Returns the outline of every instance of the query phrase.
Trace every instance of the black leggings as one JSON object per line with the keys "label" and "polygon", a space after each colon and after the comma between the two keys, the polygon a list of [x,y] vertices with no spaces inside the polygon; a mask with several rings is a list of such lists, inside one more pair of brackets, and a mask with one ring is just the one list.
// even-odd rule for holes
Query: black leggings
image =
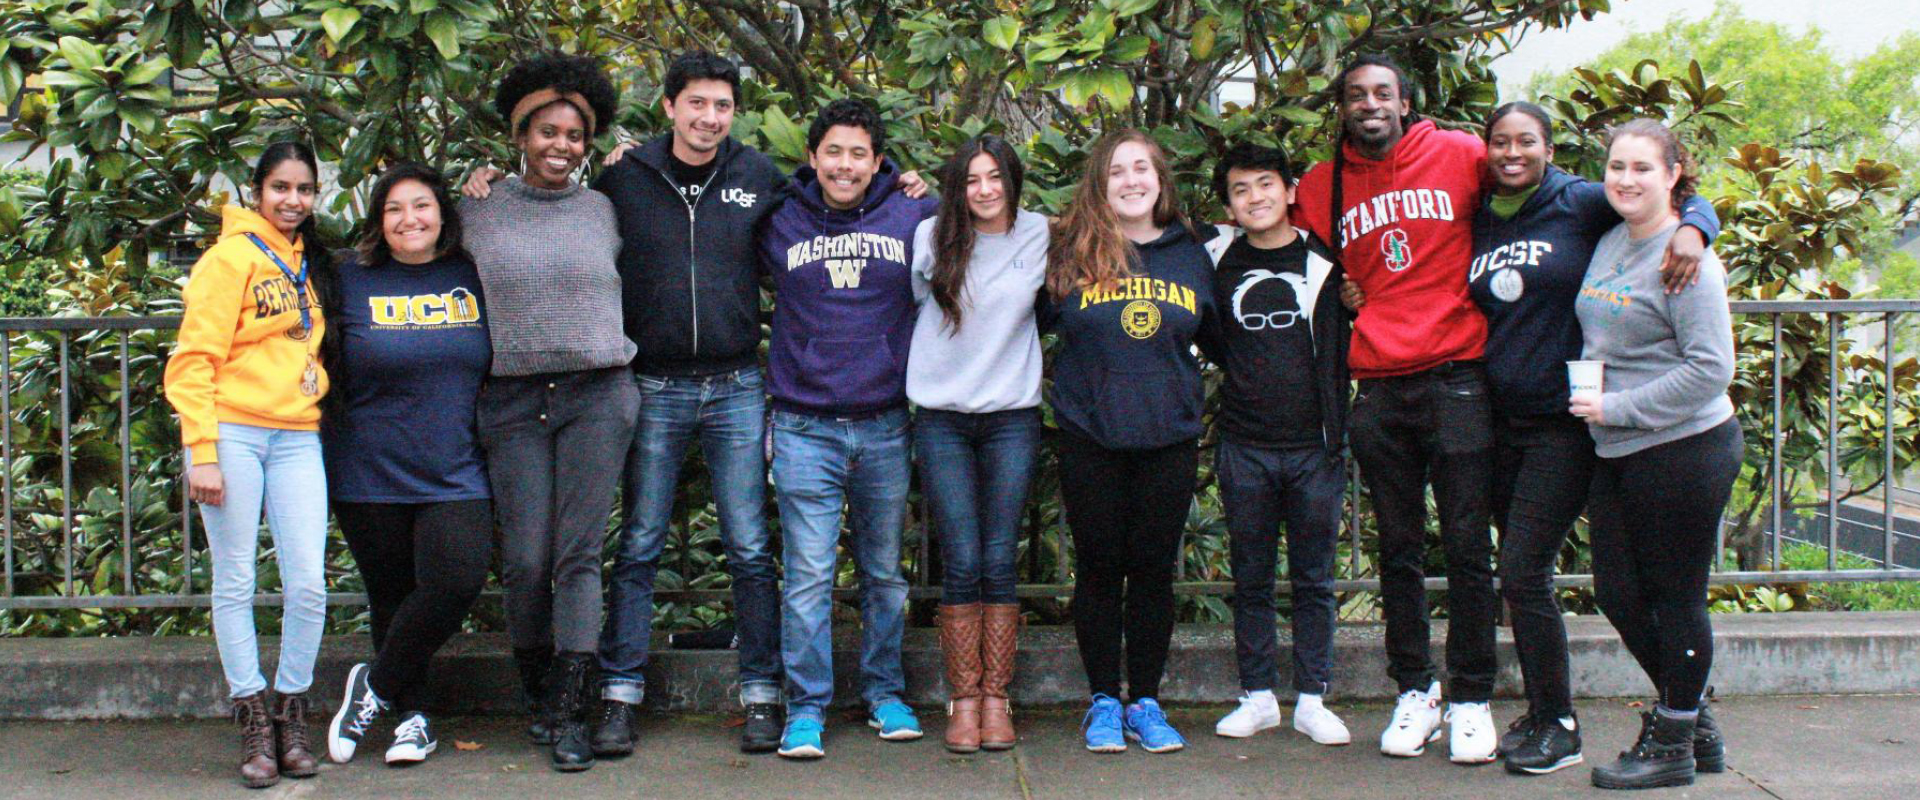
{"label": "black leggings", "polygon": [[460,627],[484,583],[490,565],[493,546],[492,505],[487,499],[418,504],[333,503],[334,512],[362,575],[370,600],[372,638],[376,655],[369,681],[375,692],[402,712],[420,710],[420,693],[430,658]]}
{"label": "black leggings", "polygon": [[1120,698],[1123,648],[1129,700],[1157,697],[1168,654],[1174,619],[1173,577],[1184,525],[1193,496],[1199,456],[1194,441],[1186,441],[1151,451],[1110,451],[1087,439],[1063,431],[1059,444],[1061,495],[1078,563],[1071,609],[1077,640],[1091,692]]}
{"label": "black leggings", "polygon": [[1736,421],[1731,418],[1708,431],[1617,458],[1601,459],[1595,470],[1590,509],[1596,600],[1655,687],[1661,704],[1676,711],[1696,710],[1712,664],[1712,631],[1706,603],[1707,578],[1715,553],[1718,528],[1743,456],[1743,435]]}
{"label": "black leggings", "polygon": [[1585,422],[1567,413],[1547,417],[1496,417],[1493,495],[1494,519],[1501,533],[1498,568],[1501,594],[1511,611],[1514,640],[1530,712],[1556,719],[1571,714],[1567,634],[1553,585],[1556,563],[1574,521],[1586,507],[1595,464],[1594,442]]}

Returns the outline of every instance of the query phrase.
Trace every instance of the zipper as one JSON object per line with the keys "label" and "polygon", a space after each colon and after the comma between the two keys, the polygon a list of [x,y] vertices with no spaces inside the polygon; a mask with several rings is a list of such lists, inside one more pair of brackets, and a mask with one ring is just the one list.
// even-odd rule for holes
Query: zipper
{"label": "zipper", "polygon": [[692,355],[696,357],[699,353],[696,226],[697,220],[696,204],[707,195],[707,190],[719,175],[724,164],[714,163],[714,169],[693,200],[688,200],[685,194],[667,171],[656,167],[657,171],[687,206],[688,221],[689,298],[691,311]]}

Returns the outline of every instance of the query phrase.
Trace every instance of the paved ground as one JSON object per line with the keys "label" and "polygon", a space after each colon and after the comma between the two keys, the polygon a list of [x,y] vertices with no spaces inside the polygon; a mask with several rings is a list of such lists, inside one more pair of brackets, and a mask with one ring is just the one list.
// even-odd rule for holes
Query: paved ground
{"label": "paved ground", "polygon": [[[388,769],[377,760],[385,741],[372,742],[373,754],[347,766],[326,765],[318,777],[249,793],[230,778],[236,735],[220,722],[0,722],[0,797],[42,798],[362,797],[671,798],[834,798],[838,800],[1006,798],[1491,798],[1619,797],[1590,788],[1586,765],[1538,778],[1511,777],[1496,765],[1463,768],[1444,760],[1444,741],[1418,760],[1382,758],[1371,743],[1389,713],[1382,705],[1337,706],[1360,740],[1344,749],[1317,746],[1289,731],[1232,741],[1210,735],[1219,708],[1179,710],[1173,716],[1192,741],[1185,753],[1154,756],[1135,749],[1123,755],[1093,756],[1079,747],[1076,713],[1043,710],[1019,716],[1023,742],[1011,753],[958,756],[946,753],[931,737],[914,743],[881,743],[854,721],[837,718],[830,727],[825,761],[801,764],[735,752],[733,721],[714,717],[647,717],[640,753],[578,775],[549,772],[542,754],[522,742],[515,720],[497,717],[449,719],[436,723],[443,747],[428,763],[404,770]],[[1649,798],[1859,799],[1920,797],[1920,695],[1732,698],[1715,707],[1730,737],[1732,772],[1703,778],[1692,788],[1637,795]],[[1635,730],[1635,712],[1617,700],[1581,703],[1590,759],[1612,756]],[[1495,710],[1502,722],[1517,709],[1509,703]],[[940,723],[938,712],[925,714],[931,731]]]}

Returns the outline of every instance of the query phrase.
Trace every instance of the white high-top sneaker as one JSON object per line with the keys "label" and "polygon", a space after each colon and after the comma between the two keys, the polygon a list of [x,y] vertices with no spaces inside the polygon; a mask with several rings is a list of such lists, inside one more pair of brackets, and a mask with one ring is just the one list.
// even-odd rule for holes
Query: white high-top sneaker
{"label": "white high-top sneaker", "polygon": [[1435,680],[1426,691],[1416,689],[1408,690],[1399,696],[1391,722],[1381,736],[1381,752],[1386,755],[1400,757],[1416,757],[1422,754],[1427,743],[1439,739],[1441,734],[1442,714],[1440,706],[1440,684]]}
{"label": "white high-top sneaker", "polygon": [[1320,695],[1300,694],[1297,700],[1293,716],[1292,727],[1319,744],[1333,746],[1350,744],[1351,739],[1349,731],[1337,714],[1325,707]]}
{"label": "white high-top sneaker", "polygon": [[1478,764],[1492,762],[1496,757],[1498,738],[1488,702],[1471,702],[1467,703],[1449,703],[1445,716],[1450,732],[1450,761],[1463,764]]}
{"label": "white high-top sneaker", "polygon": [[1236,738],[1247,738],[1259,732],[1281,726],[1282,719],[1275,695],[1270,689],[1243,693],[1238,707],[1220,720],[1216,725],[1215,731],[1218,736]]}

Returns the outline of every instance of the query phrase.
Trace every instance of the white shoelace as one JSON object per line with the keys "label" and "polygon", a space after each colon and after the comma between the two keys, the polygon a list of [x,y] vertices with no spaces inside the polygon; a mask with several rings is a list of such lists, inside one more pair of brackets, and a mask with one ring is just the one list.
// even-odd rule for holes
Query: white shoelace
{"label": "white shoelace", "polygon": [[424,743],[428,738],[428,724],[425,716],[410,716],[395,729],[395,743]]}
{"label": "white shoelace", "polygon": [[382,709],[382,704],[369,688],[357,702],[354,717],[346,726],[350,730],[356,734],[364,734]]}

